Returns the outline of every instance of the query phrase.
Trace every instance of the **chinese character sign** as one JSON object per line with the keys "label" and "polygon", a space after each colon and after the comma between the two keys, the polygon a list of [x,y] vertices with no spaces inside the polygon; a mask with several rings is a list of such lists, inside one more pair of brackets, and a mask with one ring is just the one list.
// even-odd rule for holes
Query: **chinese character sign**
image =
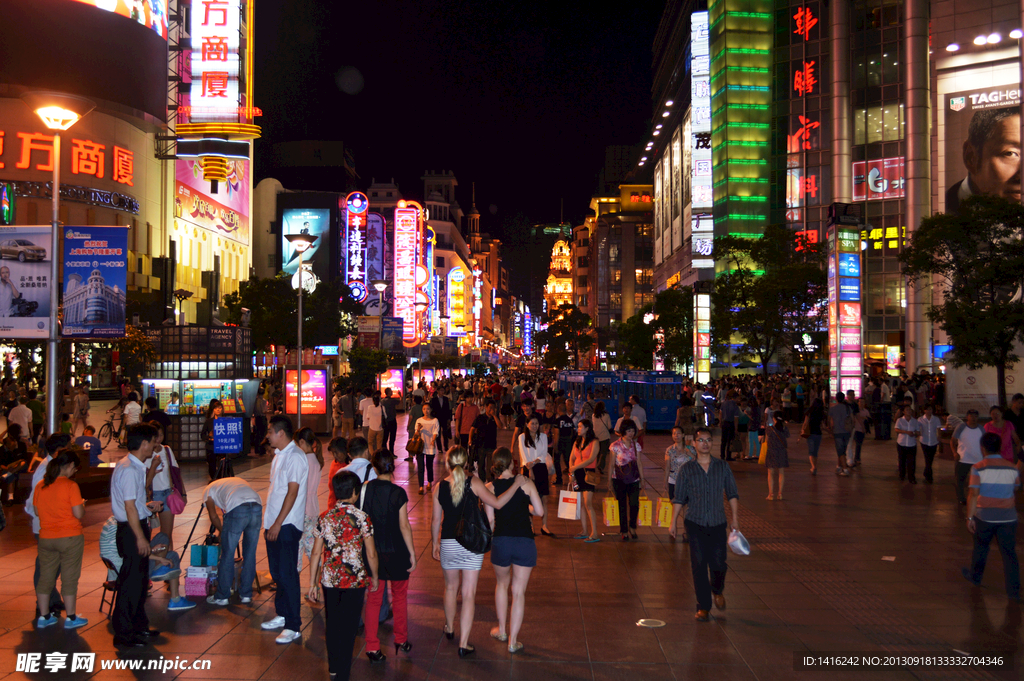
{"label": "chinese character sign", "polygon": [[[709,212],[713,205],[712,194],[711,103],[710,95],[709,26],[708,12],[696,12],[691,15],[691,46],[693,57],[693,73],[691,89],[692,100],[691,107],[691,133],[692,192],[691,199],[694,212]],[[707,258],[702,258],[694,262],[694,267],[707,267],[709,262],[713,265],[713,261]]]}
{"label": "chinese character sign", "polygon": [[234,454],[243,451],[243,419],[235,417],[220,417],[213,421],[214,454]]}
{"label": "chinese character sign", "polygon": [[417,280],[417,257],[420,246],[420,229],[421,211],[414,203],[395,208],[394,219],[394,272],[393,313],[404,320],[403,344],[407,347],[413,347],[418,343],[419,333],[419,317],[416,308]]}
{"label": "chinese character sign", "polygon": [[853,162],[853,200],[858,201],[903,198],[905,194],[905,176],[904,157],[897,157],[857,162]]}
{"label": "chinese character sign", "polygon": [[466,273],[460,266],[456,265],[450,269],[447,275],[447,289],[449,322],[448,323],[448,337],[462,337],[466,335],[465,330],[466,316],[465,283]]}
{"label": "chinese character sign", "polygon": [[368,213],[369,204],[365,194],[358,192],[351,192],[345,200],[346,250],[345,278],[348,284],[353,290],[357,290],[354,284],[365,284],[361,289],[361,297],[357,297],[357,302],[363,302],[367,296],[365,285],[371,283],[366,279],[367,265],[366,261],[367,243]]}
{"label": "chinese character sign", "polygon": [[127,274],[127,249],[128,229],[124,227],[102,227],[79,226],[64,227],[63,272],[64,291],[62,308],[63,312],[63,338],[118,338],[124,336]]}
{"label": "chinese character sign", "polygon": [[239,103],[240,32],[241,0],[192,0],[190,32],[192,49],[191,56],[191,81],[190,94],[191,120],[195,122],[225,120],[236,120]]}
{"label": "chinese character sign", "polygon": [[698,383],[707,383],[710,379],[710,367],[711,363],[710,352],[710,295],[706,293],[697,293],[694,297],[694,321],[695,325],[694,342],[694,358],[695,378]]}
{"label": "chinese character sign", "polygon": [[56,255],[50,252],[52,226],[16,226],[0,227],[0,338],[47,338],[49,333],[50,293],[50,259]]}

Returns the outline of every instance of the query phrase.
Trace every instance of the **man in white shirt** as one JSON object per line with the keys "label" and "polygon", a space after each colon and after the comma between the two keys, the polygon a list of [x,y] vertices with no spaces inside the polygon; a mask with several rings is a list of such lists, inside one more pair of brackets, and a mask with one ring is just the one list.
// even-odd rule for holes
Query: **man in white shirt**
{"label": "man in white shirt", "polygon": [[[204,493],[203,501],[213,526],[220,534],[220,557],[218,567],[217,593],[207,598],[208,603],[221,606],[227,605],[234,579],[234,568],[236,548],[241,539],[243,558],[238,592],[243,604],[252,603],[252,587],[256,573],[256,553],[262,516],[262,500],[246,481],[237,477],[220,478],[209,484]],[[218,513],[218,508],[223,515],[223,521]]]}
{"label": "man in white shirt", "polygon": [[137,424],[141,421],[142,408],[138,401],[138,394],[132,391],[128,396],[128,401],[123,408],[124,424],[127,427]]}
{"label": "man in white shirt", "polygon": [[265,631],[285,627],[276,639],[277,643],[288,643],[301,638],[301,620],[300,611],[301,591],[298,572],[299,544],[303,530],[308,468],[307,457],[293,439],[293,427],[291,421],[283,415],[277,415],[270,420],[267,438],[276,451],[271,464],[269,489],[263,515],[263,524],[269,568],[277,587],[275,602],[276,616],[260,625]]}
{"label": "man in white shirt", "polygon": [[896,422],[894,430],[897,434],[898,466],[900,480],[903,481],[908,478],[911,484],[916,484],[916,458],[917,442],[921,436],[921,424],[913,417],[913,407],[907,406],[903,410],[903,415]]}
{"label": "man in white shirt", "polygon": [[366,390],[358,408],[362,418],[362,434],[364,438],[369,438],[369,430],[367,413],[369,409],[373,407],[373,401],[369,390]]}
{"label": "man in white shirt", "polygon": [[920,442],[924,459],[924,469],[923,473],[924,481],[930,485],[933,481],[933,472],[932,467],[939,443],[938,431],[942,424],[941,420],[935,416],[933,406],[929,404],[924,407],[924,414],[918,418],[921,429]]}
{"label": "man in white shirt", "polygon": [[978,410],[971,409],[967,412],[965,422],[960,424],[955,430],[950,443],[958,458],[955,468],[956,493],[960,505],[967,505],[967,499],[966,492],[972,466],[983,458],[980,440],[985,431],[978,423]]}
{"label": "man in white shirt", "polygon": [[[33,472],[29,495],[26,501],[25,511],[32,519],[32,531],[38,545],[40,529],[40,522],[34,513],[34,492],[37,486],[44,476],[48,464],[57,452],[70,444],[71,439],[69,435],[63,434],[56,434],[48,437],[45,442],[46,456]],[[50,613],[40,613],[37,606],[36,618],[58,613],[64,609],[64,604],[58,591],[54,588],[50,595]],[[34,572],[34,586],[38,584],[40,573],[40,562],[37,554]],[[60,572],[58,567],[58,577]]]}
{"label": "man in white shirt", "polygon": [[632,419],[635,423],[638,429],[637,436],[637,443],[641,452],[643,451],[644,441],[644,436],[646,432],[646,427],[647,419],[646,412],[641,405],[638,395],[630,395],[629,402],[632,406]]}
{"label": "man in white shirt", "polygon": [[11,410],[8,416],[8,422],[17,424],[21,426],[22,438],[28,441],[31,439],[32,429],[32,411],[25,405],[28,400],[27,396],[22,396],[19,400],[19,404]]}
{"label": "man in white shirt", "polygon": [[163,505],[160,501],[147,502],[146,489],[146,462],[152,454],[153,442],[157,435],[156,429],[146,424],[138,424],[128,428],[127,443],[129,454],[118,463],[112,476],[110,496],[112,512],[117,523],[116,544],[122,563],[118,575],[116,604],[111,618],[116,646],[140,648],[146,646],[150,639],[159,635],[159,631],[149,628],[149,621],[145,609],[147,586],[149,579],[150,530],[149,519],[153,513],[162,510]]}

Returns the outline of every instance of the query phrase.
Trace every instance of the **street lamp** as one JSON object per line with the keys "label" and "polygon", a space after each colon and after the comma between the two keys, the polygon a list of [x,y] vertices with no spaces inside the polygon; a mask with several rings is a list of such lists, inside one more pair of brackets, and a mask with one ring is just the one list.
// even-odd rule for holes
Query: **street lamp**
{"label": "street lamp", "polygon": [[[183,289],[178,289],[173,291],[173,295],[178,303],[178,311],[177,316],[181,317],[181,304],[186,300],[192,297],[193,293],[190,291]],[[177,326],[177,321],[175,323]]]}
{"label": "street lamp", "polygon": [[58,428],[58,355],[59,341],[58,326],[59,232],[60,160],[60,132],[67,130],[79,120],[95,108],[95,103],[90,100],[61,93],[36,91],[23,93],[21,100],[40,117],[46,127],[54,132],[53,144],[52,225],[50,248],[50,272],[49,291],[50,303],[47,351],[46,388],[47,434],[56,433]]}
{"label": "street lamp", "polygon": [[383,312],[383,295],[388,285],[387,281],[383,279],[376,279],[371,282],[372,285],[378,293],[378,316],[382,318]]}
{"label": "street lamp", "polygon": [[303,229],[300,233],[287,235],[285,237],[299,255],[298,270],[298,286],[297,359],[297,384],[296,388],[297,398],[296,430],[301,429],[302,403],[302,364],[303,342],[302,334],[303,328],[303,274],[304,254],[314,243],[318,237],[309,234],[308,229]]}

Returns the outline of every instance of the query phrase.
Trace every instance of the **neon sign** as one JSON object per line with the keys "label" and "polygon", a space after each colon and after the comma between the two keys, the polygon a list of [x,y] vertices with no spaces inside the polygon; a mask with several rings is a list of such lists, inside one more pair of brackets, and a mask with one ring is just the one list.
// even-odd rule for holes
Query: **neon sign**
{"label": "neon sign", "polygon": [[[692,268],[714,268],[712,253],[713,223],[710,215],[713,204],[713,172],[711,134],[711,97],[710,78],[709,17],[707,11],[692,13],[691,19],[692,78],[691,89],[691,162],[691,201],[694,218],[691,223],[691,232],[693,253]],[[708,233],[698,239],[694,233],[706,227]],[[701,217],[708,218],[702,224]]]}
{"label": "neon sign", "polygon": [[803,7],[798,9],[793,16],[796,24],[796,29],[792,32],[803,37],[805,42],[810,40],[810,31],[820,21],[814,15],[810,8]]}
{"label": "neon sign", "polygon": [[447,274],[447,291],[449,320],[448,337],[465,337],[465,331],[465,272],[460,266],[454,266]]}
{"label": "neon sign", "polygon": [[346,208],[345,212],[347,253],[345,272],[346,281],[352,290],[357,302],[362,302],[367,298],[366,277],[366,250],[368,217],[367,213],[369,204],[366,195],[360,192],[352,192],[346,197],[345,204]]}
{"label": "neon sign", "polygon": [[[474,278],[473,287],[474,309],[474,346],[479,345],[481,334],[482,300],[482,270],[475,268],[472,273]],[[529,320],[529,313],[527,313],[528,317]]]}
{"label": "neon sign", "polygon": [[533,345],[532,314],[527,306],[524,317],[524,327],[523,348],[524,354],[528,356],[533,354]]}
{"label": "neon sign", "polygon": [[241,0],[192,0],[190,33],[192,49],[191,54],[191,80],[190,95],[191,121],[198,122],[234,120],[238,117],[240,60],[239,56]]}
{"label": "neon sign", "polygon": [[[710,346],[711,342],[710,335],[710,295],[706,293],[695,293],[694,298],[694,315],[695,323],[694,344],[694,356],[695,377],[698,383],[707,383],[710,379]],[[707,282],[697,282],[703,287],[707,287]]]}
{"label": "neon sign", "polygon": [[794,92],[801,96],[814,93],[814,88],[818,83],[815,73],[816,61],[802,61],[802,67],[797,68],[794,74],[793,85]]}
{"label": "neon sign", "polygon": [[420,231],[419,227],[422,214],[418,205],[413,202],[400,201],[394,212],[394,289],[393,302],[394,316],[403,319],[403,344],[407,347],[415,347],[419,341],[419,316],[416,309],[417,295],[417,257],[420,246]]}

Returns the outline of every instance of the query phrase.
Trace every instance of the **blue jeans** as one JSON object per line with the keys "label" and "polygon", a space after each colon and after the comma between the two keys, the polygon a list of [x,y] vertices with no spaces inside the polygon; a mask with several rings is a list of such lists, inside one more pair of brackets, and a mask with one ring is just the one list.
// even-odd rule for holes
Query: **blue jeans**
{"label": "blue jeans", "polygon": [[262,520],[262,506],[254,501],[239,506],[224,515],[220,543],[220,555],[218,567],[218,582],[215,597],[219,600],[228,599],[234,578],[234,569],[236,548],[241,539],[243,558],[239,586],[239,597],[250,599],[253,595],[253,584],[256,573],[256,552]]}
{"label": "blue jeans", "polygon": [[283,524],[276,541],[266,541],[266,545],[269,569],[277,587],[275,598],[275,606],[276,614],[285,618],[284,628],[294,631],[301,631],[301,618],[300,614],[301,592],[297,562],[299,554],[299,544],[303,531],[290,524]]}
{"label": "blue jeans", "polygon": [[808,456],[812,458],[817,459],[820,446],[822,439],[822,434],[812,434],[807,437]]}
{"label": "blue jeans", "polygon": [[974,545],[972,560],[971,575],[974,582],[980,582],[985,569],[991,541],[995,538],[1003,559],[1005,575],[1005,584],[1008,597],[1015,599],[1020,597],[1021,585],[1019,564],[1016,552],[1016,537],[1018,522],[1002,523],[993,523],[975,520]]}
{"label": "blue jeans", "polygon": [[846,451],[851,437],[851,433],[834,433],[834,440],[838,461],[838,468],[847,468],[849,463],[845,461]]}

